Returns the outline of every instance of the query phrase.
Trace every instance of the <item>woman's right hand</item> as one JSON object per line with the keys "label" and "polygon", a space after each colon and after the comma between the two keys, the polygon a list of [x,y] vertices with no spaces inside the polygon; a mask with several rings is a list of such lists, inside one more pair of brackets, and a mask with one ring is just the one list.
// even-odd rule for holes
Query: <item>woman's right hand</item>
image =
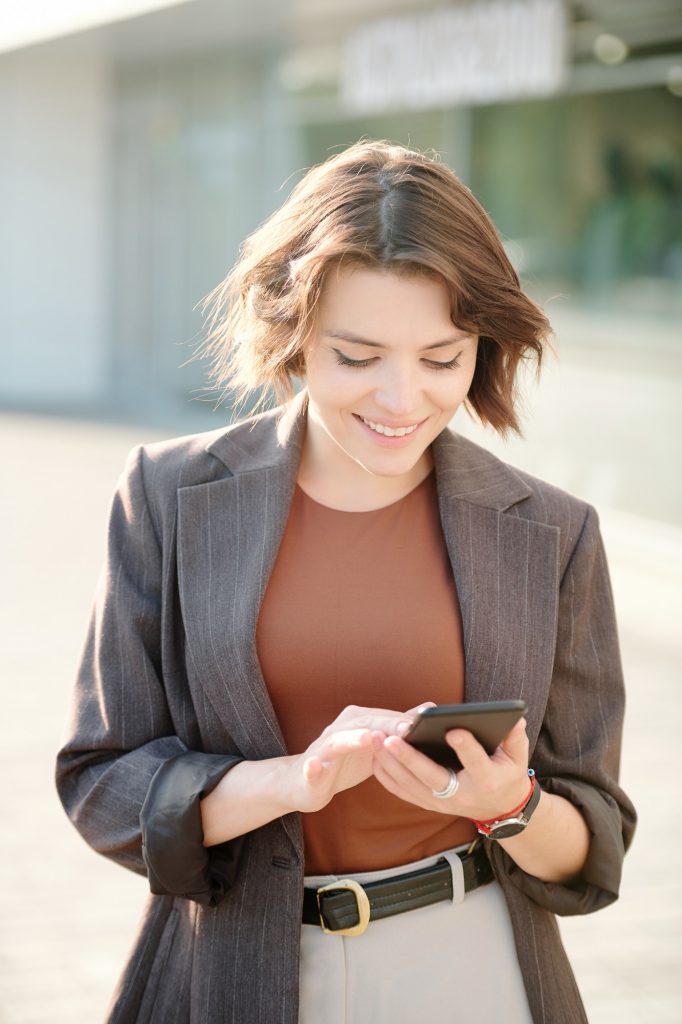
{"label": "woman's right hand", "polygon": [[304,753],[284,759],[282,780],[284,802],[291,805],[292,809],[303,812],[317,811],[326,806],[336,793],[354,787],[372,775],[374,750],[373,734],[383,739],[391,735],[401,735],[407,728],[418,709],[427,706],[428,702],[406,712],[355,706],[347,706],[328,727],[310,745]]}
{"label": "woman's right hand", "polygon": [[293,811],[312,812],[325,807],[336,793],[359,784],[373,773],[374,737],[381,743],[389,736],[403,734],[418,709],[433,702],[424,702],[417,708],[404,712],[353,706],[346,707],[303,753],[254,761],[243,760],[229,770],[214,789],[200,801],[204,846],[219,844],[246,833]]}

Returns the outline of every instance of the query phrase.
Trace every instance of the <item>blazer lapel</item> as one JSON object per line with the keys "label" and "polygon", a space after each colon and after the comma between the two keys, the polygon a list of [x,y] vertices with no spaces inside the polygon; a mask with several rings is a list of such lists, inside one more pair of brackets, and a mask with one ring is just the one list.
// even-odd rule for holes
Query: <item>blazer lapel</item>
{"label": "blazer lapel", "polygon": [[206,448],[229,468],[230,476],[179,490],[179,584],[189,652],[206,695],[244,757],[258,759],[285,755],[286,748],[257,658],[255,638],[258,613],[281,540],[293,496],[305,422],[301,413],[305,395],[300,396],[289,406],[285,417],[265,416],[252,429],[233,429],[221,435]]}
{"label": "blazer lapel", "polygon": [[490,453],[448,430],[434,442],[434,450],[441,520],[461,605],[465,654],[465,698],[467,702],[522,698],[528,702],[528,733],[533,747],[542,722],[552,670],[559,581],[559,529],[520,516],[515,505],[533,493],[521,477]]}

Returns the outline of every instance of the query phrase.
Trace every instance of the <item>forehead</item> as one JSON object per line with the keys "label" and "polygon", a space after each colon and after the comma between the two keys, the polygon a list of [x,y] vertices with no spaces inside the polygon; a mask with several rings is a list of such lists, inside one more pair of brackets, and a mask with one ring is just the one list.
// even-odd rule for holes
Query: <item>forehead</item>
{"label": "forehead", "polygon": [[450,295],[443,279],[436,275],[423,273],[397,273],[393,271],[362,267],[336,267],[331,270],[325,279],[319,302],[319,310],[324,326],[339,326],[326,321],[341,318],[345,327],[351,321],[358,321],[366,319],[387,318],[394,321],[406,316],[409,320],[426,318],[441,323],[450,323],[451,308]]}

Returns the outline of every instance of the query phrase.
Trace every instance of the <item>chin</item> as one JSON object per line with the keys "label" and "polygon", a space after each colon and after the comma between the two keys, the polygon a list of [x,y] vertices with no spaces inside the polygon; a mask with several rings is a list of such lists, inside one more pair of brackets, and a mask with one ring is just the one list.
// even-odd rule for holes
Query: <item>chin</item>
{"label": "chin", "polygon": [[400,462],[394,458],[381,460],[376,458],[372,459],[365,458],[364,460],[360,457],[355,460],[360,466],[372,475],[386,477],[388,478],[405,476],[412,471],[423,454],[421,451],[418,456]]}

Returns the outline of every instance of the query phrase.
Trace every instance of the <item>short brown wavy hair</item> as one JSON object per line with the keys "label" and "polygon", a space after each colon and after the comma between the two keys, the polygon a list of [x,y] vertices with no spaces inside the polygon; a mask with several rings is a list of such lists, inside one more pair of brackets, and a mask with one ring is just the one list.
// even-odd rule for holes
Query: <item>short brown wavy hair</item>
{"label": "short brown wavy hair", "polygon": [[202,308],[208,312],[208,333],[197,354],[211,358],[210,378],[217,387],[234,392],[239,400],[261,390],[261,402],[270,387],[281,401],[294,395],[293,379],[305,377],[305,348],[314,330],[318,302],[328,270],[342,263],[410,275],[438,275],[450,292],[453,325],[479,335],[477,362],[466,404],[479,420],[504,434],[511,430],[521,434],[517,413],[517,372],[521,359],[536,357],[538,372],[551,328],[542,310],[524,293],[491,220],[471,192],[441,160],[384,140],[361,140],[307,171],[283,205],[244,241],[239,259],[225,280],[205,298]]}

